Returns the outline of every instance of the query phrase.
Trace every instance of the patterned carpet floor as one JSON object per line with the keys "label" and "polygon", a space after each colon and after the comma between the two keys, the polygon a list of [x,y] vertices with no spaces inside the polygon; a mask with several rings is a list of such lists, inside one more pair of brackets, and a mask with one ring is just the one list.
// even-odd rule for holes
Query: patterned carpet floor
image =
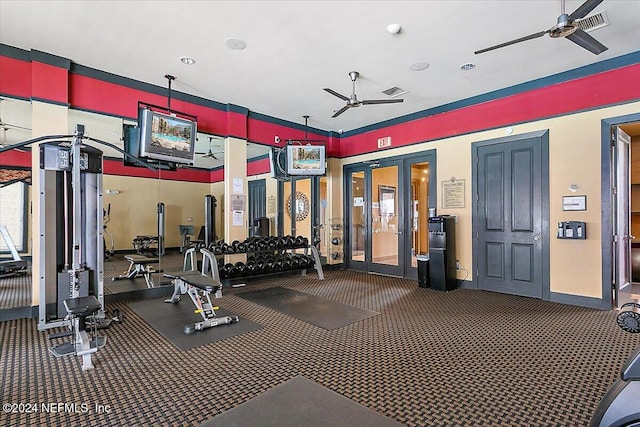
{"label": "patterned carpet floor", "polygon": [[[0,413],[0,426],[196,426],[300,375],[407,426],[586,426],[601,397],[616,378],[623,361],[640,343],[640,337],[623,332],[616,326],[614,313],[501,294],[461,289],[446,293],[420,288],[413,281],[349,271],[326,271],[326,280],[320,282],[315,274],[284,276],[251,281],[246,288],[230,289],[215,303],[241,317],[263,325],[261,329],[186,351],[179,351],[123,303],[110,304],[107,309],[120,309],[125,315],[124,322],[107,329],[108,344],[92,357],[96,368],[82,373],[78,357],[53,358],[48,351],[47,332],[38,332],[35,318],[0,322],[0,378],[2,403],[33,404],[40,411],[24,406]],[[381,314],[334,330],[325,330],[239,297],[238,293],[275,286],[282,286]]]}

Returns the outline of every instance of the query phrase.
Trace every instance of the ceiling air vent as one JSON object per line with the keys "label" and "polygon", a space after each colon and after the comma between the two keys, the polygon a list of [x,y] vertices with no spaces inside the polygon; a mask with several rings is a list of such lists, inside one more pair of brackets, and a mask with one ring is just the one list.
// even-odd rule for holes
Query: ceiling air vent
{"label": "ceiling air vent", "polygon": [[575,21],[575,25],[584,31],[589,32],[600,28],[605,27],[610,25],[608,18],[604,11],[597,14],[580,19]]}
{"label": "ceiling air vent", "polygon": [[407,93],[408,92],[398,87],[394,87],[381,91],[385,94],[392,97],[396,97]]}

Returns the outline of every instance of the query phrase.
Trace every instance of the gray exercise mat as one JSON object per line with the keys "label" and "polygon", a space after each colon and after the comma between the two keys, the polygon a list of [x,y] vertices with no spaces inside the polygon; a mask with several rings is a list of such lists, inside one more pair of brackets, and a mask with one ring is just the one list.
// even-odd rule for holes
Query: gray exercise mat
{"label": "gray exercise mat", "polygon": [[290,426],[319,427],[352,427],[356,426],[379,427],[393,427],[403,425],[312,381],[301,376],[297,376],[246,402],[203,423],[200,427],[233,427],[237,426],[284,427]]}
{"label": "gray exercise mat", "polygon": [[324,298],[282,287],[274,287],[265,289],[240,293],[236,295],[256,303],[287,314],[295,318],[328,330],[340,328],[350,324],[379,314],[380,313],[343,304]]}
{"label": "gray exercise mat", "polygon": [[[153,299],[131,302],[127,305],[138,315],[176,347],[183,351],[252,331],[263,327],[259,324],[240,317],[239,322],[228,325],[223,325],[188,334],[183,333],[185,325],[201,321],[202,317],[194,312],[195,307],[188,296],[184,295],[179,303],[175,304],[165,303],[163,299]],[[218,317],[235,315],[223,309],[215,310]]]}

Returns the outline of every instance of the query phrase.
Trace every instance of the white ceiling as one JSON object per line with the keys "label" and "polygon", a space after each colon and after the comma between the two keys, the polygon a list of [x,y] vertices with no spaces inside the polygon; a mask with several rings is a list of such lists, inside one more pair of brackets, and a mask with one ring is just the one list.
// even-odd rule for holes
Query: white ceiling
{"label": "white ceiling", "polygon": [[[177,76],[172,89],[221,102],[240,105],[253,111],[298,123],[304,123],[303,115],[310,115],[309,126],[326,130],[350,130],[590,64],[640,50],[640,0],[604,0],[590,15],[605,10],[611,25],[589,33],[610,49],[597,56],[565,39],[552,39],[547,36],[478,55],[473,51],[553,27],[561,10],[561,0],[438,1],[35,1],[0,1],[0,43],[26,49],[34,49],[68,58],[79,64],[160,86],[166,87],[165,73]],[[347,111],[337,118],[330,118],[345,102],[322,90],[327,87],[349,96],[352,83],[347,73],[353,70],[361,73],[355,89],[359,99],[389,99],[380,91],[396,86],[408,91],[402,104],[364,106]],[[243,39],[248,46],[243,50],[231,50],[225,46],[225,38]],[[417,61],[427,61],[431,66],[423,71],[411,71],[408,66]],[[566,12],[570,13],[582,4],[582,0],[566,0]],[[400,34],[389,34],[385,28],[392,23],[401,24]],[[185,66],[178,60],[182,55],[196,59],[196,65]],[[460,71],[461,64],[474,61],[478,67],[472,71]]]}

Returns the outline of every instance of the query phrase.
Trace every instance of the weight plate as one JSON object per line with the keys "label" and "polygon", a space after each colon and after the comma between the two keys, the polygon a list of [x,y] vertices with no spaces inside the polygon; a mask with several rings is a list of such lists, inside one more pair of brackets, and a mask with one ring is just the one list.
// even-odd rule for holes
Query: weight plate
{"label": "weight plate", "polygon": [[627,307],[619,313],[617,317],[617,323],[624,331],[632,333],[640,333],[640,308],[632,307]]}

